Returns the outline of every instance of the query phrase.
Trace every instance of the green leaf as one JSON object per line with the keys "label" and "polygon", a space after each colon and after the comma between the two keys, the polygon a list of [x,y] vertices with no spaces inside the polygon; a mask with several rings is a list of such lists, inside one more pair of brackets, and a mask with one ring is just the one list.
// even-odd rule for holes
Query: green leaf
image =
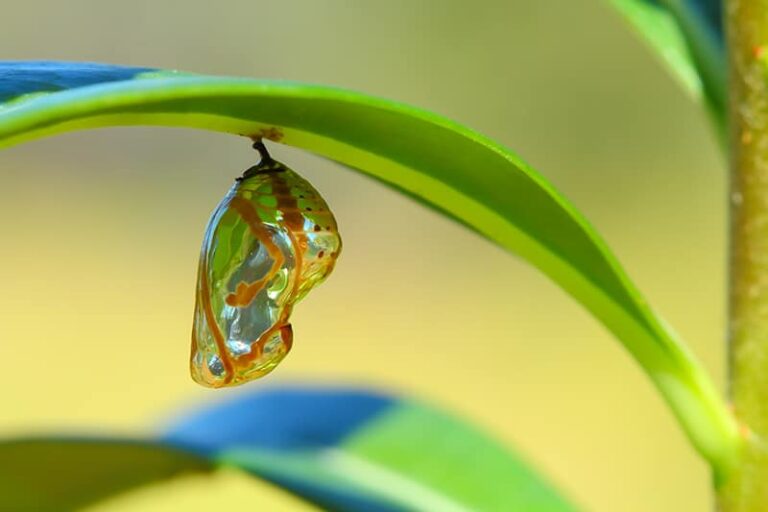
{"label": "green leaf", "polygon": [[609,0],[646,40],[689,94],[695,99],[706,103],[721,128],[724,121],[727,98],[727,69],[720,0]]}
{"label": "green leaf", "polygon": [[139,486],[154,483],[185,474],[211,471],[211,466],[207,461],[195,455],[172,448],[137,441],[40,438],[0,442],[0,510],[18,512],[64,512],[78,509],[117,493],[126,491]]}
{"label": "green leaf", "polygon": [[[646,371],[665,398],[698,451],[721,473],[727,471],[740,445],[737,426],[711,382],[668,326],[651,310],[604,243],[581,214],[544,179],[507,148],[472,130],[427,111],[358,93],[321,86],[263,80],[193,76],[174,76],[167,73],[103,66],[96,84],[82,85],[92,69],[71,65],[78,80],[74,86],[67,72],[67,64],[53,64],[55,71],[38,82],[30,78],[47,71],[47,63],[7,63],[6,68],[20,71],[0,80],[0,90],[10,102],[0,106],[0,145],[8,145],[66,131],[120,125],[157,125],[194,127],[222,131],[254,138],[262,137],[309,150],[335,160],[375,178],[465,224],[493,242],[525,258],[560,285],[615,334]],[[112,70],[116,81],[103,82]]]}

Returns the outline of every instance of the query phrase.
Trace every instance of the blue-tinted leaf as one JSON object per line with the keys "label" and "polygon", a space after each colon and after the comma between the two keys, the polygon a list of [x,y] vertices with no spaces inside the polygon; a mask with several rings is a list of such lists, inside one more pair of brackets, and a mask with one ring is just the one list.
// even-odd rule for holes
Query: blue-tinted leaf
{"label": "blue-tinted leaf", "polygon": [[192,415],[171,429],[163,439],[172,445],[243,468],[330,509],[344,511],[372,510],[477,511],[515,510],[539,512],[574,510],[519,458],[484,434],[448,415],[419,403],[356,390],[295,388],[271,390],[241,396],[220,405],[214,405]]}
{"label": "blue-tinted leaf", "polygon": [[132,79],[139,75],[153,71],[151,68],[112,66],[88,63],[55,63],[44,61],[0,61],[0,103],[7,103],[22,96],[54,92],[103,83]]}
{"label": "blue-tinted leaf", "polygon": [[0,510],[11,512],[64,512],[77,509],[117,493],[185,474],[210,471],[211,465],[204,459],[191,453],[144,441],[52,438],[33,438],[0,442]]}

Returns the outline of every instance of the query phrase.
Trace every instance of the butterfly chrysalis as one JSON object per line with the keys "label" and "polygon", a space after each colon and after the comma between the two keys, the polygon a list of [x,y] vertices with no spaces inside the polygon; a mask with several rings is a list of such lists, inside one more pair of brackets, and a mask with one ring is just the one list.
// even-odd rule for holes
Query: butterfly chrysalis
{"label": "butterfly chrysalis", "polygon": [[283,164],[272,159],[261,141],[254,143],[261,156],[259,163],[245,171],[214,211],[206,229],[199,262],[190,367],[193,379],[204,386],[217,387],[237,385],[267,374],[282,360],[291,348],[293,335],[289,319],[293,306],[331,273],[341,250],[341,242],[335,219],[323,198],[307,181]]}

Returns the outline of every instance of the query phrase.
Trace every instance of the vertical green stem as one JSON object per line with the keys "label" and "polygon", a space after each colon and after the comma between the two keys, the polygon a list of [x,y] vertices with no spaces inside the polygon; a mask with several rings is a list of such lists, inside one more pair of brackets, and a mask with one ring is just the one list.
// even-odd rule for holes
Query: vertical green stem
{"label": "vertical green stem", "polygon": [[768,512],[768,451],[765,444],[768,439],[768,87],[765,54],[768,49],[768,0],[724,0],[729,59],[729,109],[731,164],[730,297],[728,341],[729,351],[730,392],[736,416],[744,426],[745,448],[736,470],[718,491],[721,512]]}

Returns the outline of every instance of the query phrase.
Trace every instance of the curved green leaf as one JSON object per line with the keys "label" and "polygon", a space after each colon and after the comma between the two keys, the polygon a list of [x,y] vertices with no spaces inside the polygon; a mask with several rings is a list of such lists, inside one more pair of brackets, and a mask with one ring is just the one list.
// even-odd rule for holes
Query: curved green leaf
{"label": "curved green leaf", "polygon": [[[667,326],[651,310],[588,222],[552,186],[508,149],[474,131],[431,113],[390,101],[328,87],[261,80],[173,75],[168,73],[95,65],[31,63],[9,63],[4,68],[17,70],[16,75],[0,76],[0,90],[9,101],[0,106],[0,145],[8,145],[69,130],[139,124],[194,127],[228,132],[254,138],[265,138],[313,151],[363,172],[460,221],[501,246],[526,258],[584,305],[613,332],[640,363],[667,400],[695,447],[721,472],[728,468],[739,444],[736,425],[709,379]],[[87,81],[95,66],[100,70],[96,84]],[[103,81],[111,68],[115,82]]]}

